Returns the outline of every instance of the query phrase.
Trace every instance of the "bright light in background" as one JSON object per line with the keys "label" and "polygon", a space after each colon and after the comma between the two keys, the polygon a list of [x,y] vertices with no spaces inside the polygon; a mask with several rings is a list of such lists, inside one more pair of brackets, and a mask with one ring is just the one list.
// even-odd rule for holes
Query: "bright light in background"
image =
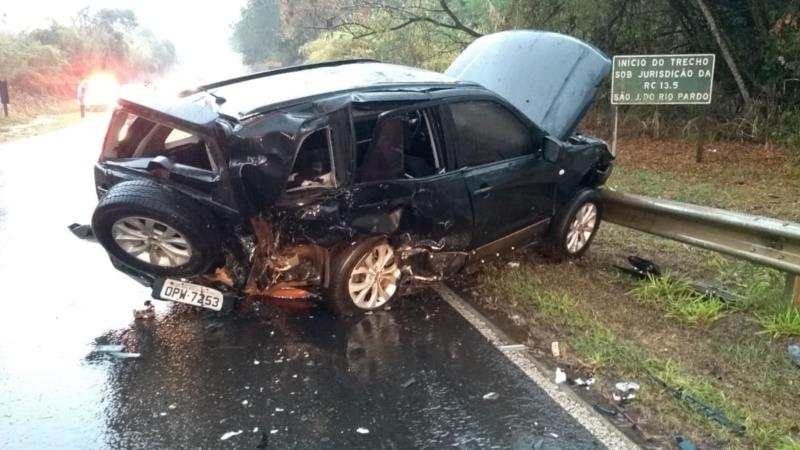
{"label": "bright light in background", "polygon": [[109,107],[115,104],[119,94],[120,87],[116,78],[113,74],[105,72],[95,72],[86,79],[86,90],[84,100],[85,106]]}
{"label": "bright light in background", "polygon": [[186,0],[62,0],[56,2],[50,0],[27,0],[18,2],[5,1],[0,4],[0,16],[6,15],[3,27],[15,31],[28,30],[39,27],[49,27],[52,20],[69,24],[79,10],[87,6],[93,11],[108,8],[131,9],[136,15],[140,24],[150,29],[159,37],[168,39],[174,43],[179,59],[173,74],[169,76],[171,84],[179,84],[185,88],[246,73],[246,69],[241,63],[240,56],[232,50],[229,43],[232,32],[231,26],[239,17],[241,7],[245,5],[246,0],[228,0],[224,2],[201,2]]}

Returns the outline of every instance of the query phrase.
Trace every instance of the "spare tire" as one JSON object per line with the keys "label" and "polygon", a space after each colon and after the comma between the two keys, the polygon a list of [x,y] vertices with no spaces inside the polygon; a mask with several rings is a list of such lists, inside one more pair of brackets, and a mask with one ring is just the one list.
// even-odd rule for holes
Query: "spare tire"
{"label": "spare tire", "polygon": [[92,229],[97,239],[108,253],[127,266],[152,275],[185,277],[206,273],[220,258],[221,253],[219,232],[213,216],[200,204],[188,196],[149,180],[138,180],[124,182],[113,186],[98,204],[92,218]]}

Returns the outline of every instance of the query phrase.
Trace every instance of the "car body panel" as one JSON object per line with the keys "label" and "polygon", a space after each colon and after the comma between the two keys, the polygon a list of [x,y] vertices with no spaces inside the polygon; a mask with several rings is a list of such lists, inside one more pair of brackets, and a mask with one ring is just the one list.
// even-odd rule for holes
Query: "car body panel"
{"label": "car body panel", "polygon": [[460,54],[445,73],[460,80],[479,83],[507,100],[545,131],[562,140],[570,136],[590,105],[600,85],[610,71],[611,63],[607,56],[593,46],[572,37],[550,32],[519,30],[492,34],[477,39]]}

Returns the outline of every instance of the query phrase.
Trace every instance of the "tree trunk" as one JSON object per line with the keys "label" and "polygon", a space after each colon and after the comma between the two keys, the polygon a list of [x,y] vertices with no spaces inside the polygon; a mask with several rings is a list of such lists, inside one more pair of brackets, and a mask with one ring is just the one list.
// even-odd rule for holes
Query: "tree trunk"
{"label": "tree trunk", "polygon": [[707,5],[705,0],[695,0],[697,3],[707,23],[709,28],[719,47],[723,57],[731,72],[747,108],[751,107],[752,99],[736,62],[723,34],[722,30],[718,26],[715,19]]}

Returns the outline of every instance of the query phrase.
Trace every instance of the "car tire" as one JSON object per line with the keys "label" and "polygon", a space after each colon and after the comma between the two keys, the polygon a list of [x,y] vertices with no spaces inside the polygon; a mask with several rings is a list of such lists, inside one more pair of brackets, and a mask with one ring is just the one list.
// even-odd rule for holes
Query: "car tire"
{"label": "car tire", "polygon": [[384,308],[397,294],[400,284],[401,273],[394,250],[384,238],[374,238],[361,241],[335,251],[331,263],[331,276],[326,295],[328,300],[336,313],[345,316],[357,315]]}
{"label": "car tire", "polygon": [[185,195],[148,180],[126,181],[113,186],[97,205],[92,218],[92,229],[98,241],[110,255],[129,267],[152,275],[163,276],[187,277],[205,273],[219,260],[221,253],[219,232],[212,215],[194,200]]}
{"label": "car tire", "polygon": [[557,261],[581,257],[589,248],[599,228],[602,215],[603,205],[596,191],[592,189],[581,189],[568,204],[563,207],[560,212],[556,214],[544,247],[545,255]]}

